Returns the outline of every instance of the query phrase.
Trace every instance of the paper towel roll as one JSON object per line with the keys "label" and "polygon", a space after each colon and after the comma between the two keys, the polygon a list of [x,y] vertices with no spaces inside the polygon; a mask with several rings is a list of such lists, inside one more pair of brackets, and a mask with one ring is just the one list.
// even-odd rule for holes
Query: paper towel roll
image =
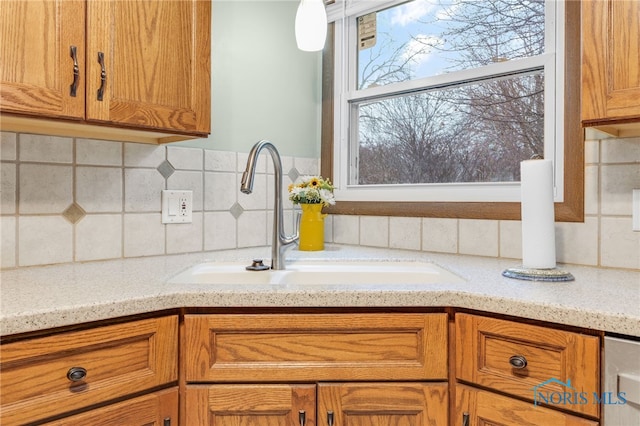
{"label": "paper towel roll", "polygon": [[529,160],[521,162],[521,205],[522,227],[522,245],[523,267],[535,269],[548,269],[556,267],[556,256],[553,187],[553,169],[551,160]]}

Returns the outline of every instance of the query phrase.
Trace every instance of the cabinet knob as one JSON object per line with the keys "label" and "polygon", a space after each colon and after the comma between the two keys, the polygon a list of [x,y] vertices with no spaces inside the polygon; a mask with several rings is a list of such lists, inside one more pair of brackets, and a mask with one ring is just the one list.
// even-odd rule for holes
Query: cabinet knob
{"label": "cabinet knob", "polygon": [[525,357],[521,355],[514,355],[509,358],[509,362],[512,367],[516,369],[523,369],[527,367],[527,361]]}
{"label": "cabinet knob", "polygon": [[85,368],[81,367],[73,367],[69,369],[67,373],[67,377],[70,381],[75,382],[82,381],[86,378],[87,374],[87,370]]}

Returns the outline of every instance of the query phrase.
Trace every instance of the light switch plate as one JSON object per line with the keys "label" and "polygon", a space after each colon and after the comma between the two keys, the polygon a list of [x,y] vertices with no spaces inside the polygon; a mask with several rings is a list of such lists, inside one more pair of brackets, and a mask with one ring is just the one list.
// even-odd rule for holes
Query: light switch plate
{"label": "light switch plate", "polygon": [[162,224],[177,223],[192,223],[193,192],[186,190],[162,190]]}
{"label": "light switch plate", "polygon": [[640,189],[633,189],[632,204],[632,227],[633,231],[640,231]]}

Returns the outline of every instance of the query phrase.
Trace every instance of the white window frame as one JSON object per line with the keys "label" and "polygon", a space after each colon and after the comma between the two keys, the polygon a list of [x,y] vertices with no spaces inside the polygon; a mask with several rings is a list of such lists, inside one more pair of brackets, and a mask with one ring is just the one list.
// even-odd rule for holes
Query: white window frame
{"label": "white window frame", "polygon": [[426,78],[360,90],[356,90],[357,68],[357,34],[356,17],[379,10],[405,3],[407,0],[339,0],[327,8],[330,23],[335,21],[334,122],[333,182],[336,186],[335,195],[337,201],[424,202],[520,202],[520,182],[483,183],[414,184],[406,185],[349,185],[350,161],[349,131],[357,127],[350,124],[351,103],[393,93],[409,93],[424,86],[443,87],[465,80],[473,81],[489,76],[505,76],[526,70],[543,69],[545,78],[544,157],[554,162],[554,202],[564,202],[564,128],[563,123],[564,101],[564,28],[565,22],[564,1],[547,1],[545,9],[545,53],[535,57],[519,59],[497,63],[469,70],[463,70]]}

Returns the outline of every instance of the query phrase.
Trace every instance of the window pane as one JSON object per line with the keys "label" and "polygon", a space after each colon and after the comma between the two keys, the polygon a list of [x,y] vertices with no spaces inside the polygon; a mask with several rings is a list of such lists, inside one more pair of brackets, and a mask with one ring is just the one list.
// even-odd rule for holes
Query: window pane
{"label": "window pane", "polygon": [[414,0],[404,4],[358,18],[358,89],[431,76],[458,70],[467,69],[518,58],[531,57],[544,53],[544,33],[545,5],[543,0]]}
{"label": "window pane", "polygon": [[363,185],[378,184],[451,183],[472,182],[506,182],[519,181],[520,162],[536,154],[544,155],[544,125],[543,72],[532,74],[522,75],[373,101],[352,105],[358,130],[357,166],[350,183]]}

